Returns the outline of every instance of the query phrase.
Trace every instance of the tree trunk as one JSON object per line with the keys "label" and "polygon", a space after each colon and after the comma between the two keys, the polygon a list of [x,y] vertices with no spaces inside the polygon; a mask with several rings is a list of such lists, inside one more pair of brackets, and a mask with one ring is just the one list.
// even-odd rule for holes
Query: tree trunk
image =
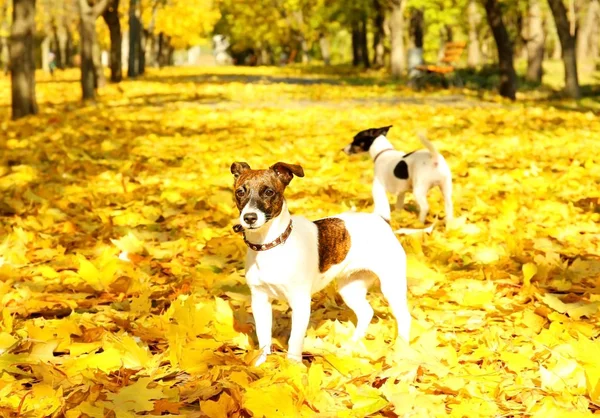
{"label": "tree trunk", "polygon": [[55,41],[57,45],[57,48],[55,52],[56,56],[57,68],[64,69],[71,65],[70,54],[70,34],[67,27],[63,24],[61,24],[55,28]]}
{"label": "tree trunk", "polygon": [[129,31],[129,44],[128,77],[133,78],[141,74],[141,65],[142,53],[141,49],[142,43],[141,35],[142,29],[139,14],[139,0],[130,0],[129,21],[130,30]]}
{"label": "tree trunk", "polygon": [[403,34],[404,25],[403,12],[403,4],[402,0],[391,0],[391,8],[392,6],[390,21],[391,55],[390,59],[392,76],[398,78],[406,71],[406,61]]}
{"label": "tree trunk", "polygon": [[102,83],[103,77],[102,67],[100,62],[99,49],[95,27],[95,21],[104,11],[108,4],[108,0],[101,0],[92,7],[87,0],[79,0],[80,25],[81,63],[81,76],[82,96],[83,100],[95,100],[96,96],[96,88]]}
{"label": "tree trunk", "polygon": [[384,66],[384,55],[385,51],[384,46],[385,32],[384,28],[385,14],[384,8],[382,2],[384,0],[374,0],[374,13],[375,11],[374,24],[373,49],[374,50],[373,65],[374,67],[379,68]]}
{"label": "tree trunk", "polygon": [[[104,70],[101,57],[101,50],[100,45],[98,41],[97,36],[95,36],[93,47],[93,57],[95,77],[95,87],[98,88],[104,87],[106,84],[106,78],[104,74]],[[95,19],[94,21],[94,28],[95,26]]]}
{"label": "tree trunk", "polygon": [[581,97],[580,89],[578,80],[576,54],[576,29],[571,33],[571,26],[568,18],[566,9],[561,0],[548,0],[549,5],[555,22],[561,46],[563,60],[565,71],[565,91],[571,97],[577,99]]}
{"label": "tree trunk", "polygon": [[517,79],[513,64],[513,52],[512,43],[502,19],[502,15],[500,6],[497,0],[485,0],[485,7],[487,19],[492,31],[496,43],[498,55],[500,74],[500,81],[499,92],[501,96],[516,100]]}
{"label": "tree trunk", "polygon": [[478,67],[481,63],[481,49],[478,34],[478,28],[481,18],[476,0],[469,0],[468,7],[468,24],[469,28],[468,37],[469,40],[467,54],[467,62],[469,67]]}
{"label": "tree trunk", "polygon": [[41,52],[41,60],[42,70],[46,72],[50,71],[49,70],[49,61],[50,45],[51,39],[49,35],[46,35],[43,39],[40,46]]}
{"label": "tree trunk", "polygon": [[139,69],[139,75],[141,75],[145,74],[146,62],[146,56],[144,48],[146,43],[146,33],[143,27],[143,25],[140,18],[140,36]]}
{"label": "tree trunk", "polygon": [[330,65],[330,47],[329,40],[324,34],[320,34],[319,37],[319,45],[321,53],[322,58],[326,66]]}
{"label": "tree trunk", "polygon": [[[95,24],[94,20],[82,15],[80,23],[81,61],[81,76],[82,96],[83,100],[95,100],[96,85],[97,85],[93,54],[94,45],[96,41]],[[82,2],[87,4],[87,0],[79,0],[81,4]]]}
{"label": "tree trunk", "polygon": [[35,0],[13,0],[13,11],[12,15],[13,21],[11,30],[10,45],[11,80],[12,102],[12,119],[14,120],[29,115],[36,114],[38,110],[35,91],[35,72],[34,49],[35,15]]}
{"label": "tree trunk", "polygon": [[172,57],[173,49],[170,44],[170,37],[161,32],[159,35],[159,39],[158,44],[159,42],[158,53],[158,64],[160,68],[171,65],[172,61]]}
{"label": "tree trunk", "polygon": [[145,67],[148,66],[153,67],[157,66],[157,52],[158,48],[156,44],[156,38],[154,34],[159,2],[158,1],[154,3],[152,11],[151,20],[147,30],[142,28],[143,34],[143,39],[142,50],[144,55],[142,69],[143,69],[142,73],[145,72]]}
{"label": "tree trunk", "polygon": [[120,22],[118,12],[119,0],[112,0],[106,9],[103,14],[103,18],[109,30],[110,36],[110,59],[111,81],[119,83],[122,79],[122,38]]}
{"label": "tree trunk", "polygon": [[158,41],[156,37],[151,30],[147,31],[145,35],[146,40],[144,49],[145,51],[145,62],[147,66],[152,67],[158,67]]}
{"label": "tree trunk", "polygon": [[364,15],[361,20],[359,24],[360,31],[359,32],[359,36],[360,36],[359,40],[361,52],[361,58],[364,68],[370,68],[369,52],[368,48],[367,31],[367,17],[368,16]]}
{"label": "tree trunk", "polygon": [[5,74],[8,74],[10,61],[9,60],[9,45],[8,38],[4,37],[0,37],[0,69],[4,71]]}
{"label": "tree trunk", "polygon": [[531,82],[538,84],[542,82],[545,38],[545,34],[542,10],[540,0],[529,0],[527,32],[527,70],[526,79]]}
{"label": "tree trunk", "polygon": [[[7,73],[9,70],[8,66],[9,64],[9,47],[8,38],[4,36],[0,36],[0,69]],[[0,7],[0,32],[5,33],[9,33],[10,29],[9,25],[8,12],[9,1],[4,1]]]}
{"label": "tree trunk", "polygon": [[414,48],[423,48],[424,17],[424,12],[420,9],[412,9],[410,19],[410,31],[411,39]]}
{"label": "tree trunk", "polygon": [[[590,59],[592,59],[594,63],[594,68],[596,67],[599,56],[600,36],[600,24],[596,24],[593,28],[592,33],[592,38],[589,55]],[[600,12],[599,15],[600,17]]]}
{"label": "tree trunk", "polygon": [[160,32],[158,36],[158,54],[157,59],[158,63],[158,67],[161,68],[165,66],[166,46],[166,34],[165,36],[163,32]]}
{"label": "tree trunk", "polygon": [[358,22],[352,22],[352,41],[353,63],[352,61],[353,66],[359,66],[362,59],[361,54],[362,50],[360,46],[361,37],[360,36],[360,28]]}
{"label": "tree trunk", "polygon": [[592,49],[597,49],[598,39],[595,35],[599,23],[600,9],[600,2],[597,0],[591,0],[589,3],[582,26],[577,35],[577,59],[581,67],[585,67],[589,70],[591,69],[589,65],[591,63],[595,60],[596,56],[592,54]]}

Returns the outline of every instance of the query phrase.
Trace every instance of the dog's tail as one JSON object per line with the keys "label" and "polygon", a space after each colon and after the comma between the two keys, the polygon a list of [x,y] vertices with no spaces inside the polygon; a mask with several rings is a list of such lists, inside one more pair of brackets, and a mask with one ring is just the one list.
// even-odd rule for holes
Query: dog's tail
{"label": "dog's tail", "polygon": [[427,136],[427,132],[425,130],[421,130],[417,132],[417,135],[424,146],[430,151],[434,165],[437,167],[440,154],[439,153],[433,144],[428,140]]}

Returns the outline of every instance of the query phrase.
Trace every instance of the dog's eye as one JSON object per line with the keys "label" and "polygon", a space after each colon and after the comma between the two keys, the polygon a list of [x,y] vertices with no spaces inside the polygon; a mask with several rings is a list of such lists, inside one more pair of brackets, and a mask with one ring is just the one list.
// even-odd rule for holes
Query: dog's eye
{"label": "dog's eye", "polygon": [[274,196],[275,193],[274,190],[270,189],[266,189],[264,193],[266,197],[270,197]]}
{"label": "dog's eye", "polygon": [[237,189],[235,193],[237,197],[241,198],[242,197],[245,195],[245,190],[242,188],[238,189]]}

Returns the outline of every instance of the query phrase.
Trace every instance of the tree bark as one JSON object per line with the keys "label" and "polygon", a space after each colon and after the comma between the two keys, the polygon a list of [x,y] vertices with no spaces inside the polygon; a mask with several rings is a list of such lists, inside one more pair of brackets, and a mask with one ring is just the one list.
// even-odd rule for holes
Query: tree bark
{"label": "tree bark", "polygon": [[596,30],[599,24],[600,8],[600,2],[597,0],[590,0],[582,26],[577,35],[577,57],[578,63],[582,66],[590,67],[584,64],[589,64],[597,57],[593,53],[594,48],[597,52],[598,44],[598,39],[596,35]]}
{"label": "tree bark", "polygon": [[384,55],[385,51],[384,46],[385,32],[384,28],[385,12],[383,5],[382,0],[374,0],[374,14],[375,12],[374,21],[373,48],[374,52],[373,63],[373,67],[379,68],[384,66]]}
{"label": "tree bark", "polygon": [[360,29],[359,34],[359,41],[361,53],[361,58],[364,68],[370,68],[369,52],[368,48],[367,31],[367,17],[365,14],[361,19],[359,26]]}
{"label": "tree bark", "polygon": [[141,73],[143,63],[141,62],[142,58],[142,41],[141,36],[142,28],[139,13],[139,0],[130,0],[129,21],[130,30],[129,31],[129,44],[128,77],[132,78],[140,75]]}
{"label": "tree bark", "polygon": [[96,34],[95,24],[96,20],[104,11],[108,4],[108,0],[101,0],[92,6],[85,0],[78,0],[80,19],[81,66],[81,76],[82,96],[83,100],[95,100],[96,96],[96,88],[102,84],[104,78],[99,53],[99,47]]}
{"label": "tree bark", "polygon": [[500,74],[500,81],[499,92],[501,96],[509,98],[512,100],[516,100],[517,78],[513,63],[513,50],[512,43],[509,36],[503,21],[500,6],[497,0],[485,0],[485,7],[487,19],[492,31],[494,39],[496,43],[498,55]]}
{"label": "tree bark", "polygon": [[[4,71],[7,74],[9,70],[9,45],[8,38],[4,36],[0,36],[0,69]],[[10,31],[8,15],[8,1],[4,1],[0,7],[0,32],[7,33]]]}
{"label": "tree bark", "polygon": [[55,34],[55,43],[58,45],[55,52],[56,56],[57,68],[64,69],[71,65],[70,54],[70,34],[65,24],[61,24],[56,26],[54,30]]}
{"label": "tree bark", "polygon": [[158,52],[158,64],[160,68],[171,65],[171,61],[172,55],[170,44],[170,37],[161,32],[159,35],[158,45],[159,43]]}
{"label": "tree bark", "polygon": [[139,64],[139,75],[141,75],[145,74],[146,62],[146,56],[144,48],[146,43],[146,33],[143,27],[143,25],[140,18],[140,41]]}
{"label": "tree bark", "polygon": [[531,82],[538,84],[542,82],[545,38],[545,34],[542,10],[540,0],[529,0],[527,29],[527,68],[526,79]]}
{"label": "tree bark", "polygon": [[304,29],[304,15],[302,10],[297,10],[291,13],[291,17],[297,28],[293,30],[293,32],[299,44],[302,55],[301,59],[303,64],[307,64],[310,60],[309,51],[309,46]]}
{"label": "tree bark", "polygon": [[410,30],[411,40],[414,48],[423,48],[424,21],[424,13],[422,9],[411,9],[410,24]]}
{"label": "tree bark", "polygon": [[0,69],[6,74],[8,74],[9,68],[9,45],[8,38],[4,37],[0,37]]}
{"label": "tree bark", "polygon": [[50,71],[49,70],[49,59],[50,47],[51,39],[49,35],[45,35],[43,39],[40,46],[41,52],[41,60],[42,70],[46,72]]}
{"label": "tree bark", "polygon": [[468,15],[468,36],[469,40],[467,52],[467,63],[469,67],[478,67],[481,63],[481,48],[478,33],[478,29],[481,19],[481,15],[480,15],[476,0],[469,0],[467,13]]}
{"label": "tree bark", "polygon": [[[93,58],[95,78],[95,88],[104,87],[106,84],[106,78],[104,74],[101,56],[101,48],[96,35],[95,37],[93,47]],[[95,26],[95,20],[94,22],[94,28]]]}
{"label": "tree bark", "polygon": [[[600,22],[594,26],[592,31],[591,44],[589,54],[590,59],[592,59],[594,63],[594,68],[596,67],[599,56],[600,36]],[[599,20],[600,18],[600,11],[599,13]]]}
{"label": "tree bark", "polygon": [[35,72],[34,49],[35,17],[35,0],[13,0],[12,24],[9,50],[10,58],[12,103],[12,119],[14,120],[29,115],[36,114],[38,110],[35,91]]}
{"label": "tree bark", "polygon": [[352,28],[351,30],[352,38],[353,66],[359,66],[362,59],[361,54],[362,50],[360,46],[360,28],[358,22],[352,22]]}
{"label": "tree bark", "polygon": [[119,5],[119,0],[111,0],[108,6],[105,10],[102,16],[109,30],[110,36],[110,58],[111,82],[120,82],[122,79],[122,38],[121,29],[118,11]]}
{"label": "tree bark", "polygon": [[390,21],[391,58],[390,59],[392,76],[398,78],[406,71],[406,61],[403,34],[404,25],[403,12],[403,8],[404,4],[402,0],[391,0],[391,7],[392,7]]}
{"label": "tree bark", "polygon": [[326,66],[330,65],[330,48],[329,39],[325,35],[321,33],[319,36],[319,45],[321,53],[322,58]]}
{"label": "tree bark", "polygon": [[576,29],[571,33],[571,24],[567,16],[567,12],[562,0],[548,0],[549,5],[555,22],[561,46],[562,56],[565,72],[565,92],[572,98],[577,99],[581,97],[577,71],[576,48]]}

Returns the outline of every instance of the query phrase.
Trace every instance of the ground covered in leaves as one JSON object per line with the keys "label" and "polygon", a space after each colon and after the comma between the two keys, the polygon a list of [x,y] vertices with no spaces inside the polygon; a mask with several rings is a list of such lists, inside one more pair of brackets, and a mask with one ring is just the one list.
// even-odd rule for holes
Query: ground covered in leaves
{"label": "ground covered in leaves", "polygon": [[[77,72],[60,73],[54,81],[40,74],[37,90],[42,114],[15,122],[9,122],[9,80],[0,78],[1,137],[0,184],[0,416],[128,417],[146,415],[294,417],[299,416],[524,416],[563,417],[585,415],[600,410],[600,354],[598,308],[600,301],[600,141],[600,123],[594,114],[531,102],[510,104],[459,91],[413,93],[394,84],[364,82],[325,75],[305,75],[268,69],[215,68],[152,71],[143,79],[103,88],[98,105],[80,106]],[[414,131],[425,127],[453,169],[456,222],[448,228],[437,226],[431,235],[400,236],[409,258],[408,270],[413,327],[411,347],[394,344],[394,321],[377,289],[369,296],[377,314],[362,345],[350,345],[354,318],[332,286],[314,297],[303,365],[288,363],[284,355],[291,322],[285,303],[274,305],[275,353],[261,368],[250,366],[258,354],[243,267],[244,243],[231,229],[236,217],[229,166],[234,161],[246,161],[256,169],[281,161],[302,164],[307,176],[293,181],[286,193],[291,211],[314,219],[352,209],[371,211],[372,164],[366,156],[347,157],[339,150],[362,128],[393,124],[389,137],[397,147],[408,152],[419,146]],[[415,202],[409,198],[405,212],[393,212],[393,227],[418,227]],[[431,191],[429,224],[444,211],[439,191]]]}

